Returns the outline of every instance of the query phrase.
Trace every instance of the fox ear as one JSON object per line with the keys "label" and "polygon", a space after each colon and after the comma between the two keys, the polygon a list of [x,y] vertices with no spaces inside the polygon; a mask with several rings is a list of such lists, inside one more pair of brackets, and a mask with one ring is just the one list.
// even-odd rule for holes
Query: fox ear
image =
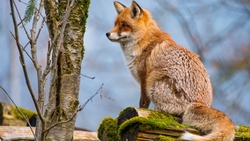
{"label": "fox ear", "polygon": [[141,7],[134,1],[133,0],[130,7],[131,13],[131,17],[134,18],[139,17],[143,11]]}
{"label": "fox ear", "polygon": [[126,7],[127,6],[125,6],[119,2],[118,1],[114,1],[114,5],[116,10],[118,14],[122,13]]}

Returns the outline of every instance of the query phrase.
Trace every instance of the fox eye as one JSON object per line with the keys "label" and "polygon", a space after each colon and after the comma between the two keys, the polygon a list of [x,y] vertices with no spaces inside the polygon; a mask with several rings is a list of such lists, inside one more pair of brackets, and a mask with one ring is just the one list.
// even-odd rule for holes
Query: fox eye
{"label": "fox eye", "polygon": [[122,27],[128,27],[128,25],[124,23],[122,23]]}

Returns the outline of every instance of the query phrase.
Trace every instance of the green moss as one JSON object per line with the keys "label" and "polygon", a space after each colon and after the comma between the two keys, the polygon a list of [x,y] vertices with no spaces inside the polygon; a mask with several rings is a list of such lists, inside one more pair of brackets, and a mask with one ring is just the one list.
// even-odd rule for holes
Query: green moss
{"label": "green moss", "polygon": [[157,141],[175,141],[177,140],[168,136],[165,136],[161,135],[157,137],[156,140]]}
{"label": "green moss", "polygon": [[121,134],[132,126],[136,124],[139,124],[140,126],[140,130],[145,131],[143,130],[156,129],[166,129],[166,127],[170,127],[171,126],[177,128],[186,128],[189,126],[186,126],[175,121],[171,115],[165,114],[163,113],[150,110],[148,111],[152,111],[150,116],[148,117],[134,117],[126,121],[120,125],[118,132],[119,135],[123,135]]}
{"label": "green moss", "polygon": [[77,109],[77,108],[79,105],[79,101],[77,100],[72,100],[71,102],[70,100],[70,105],[72,109]]}
{"label": "green moss", "polygon": [[[141,131],[154,130],[154,129],[159,130],[163,130],[167,128],[167,127],[182,128],[189,128],[191,127],[181,124],[174,120],[173,116],[160,112],[153,111],[148,109],[142,109],[148,111],[150,113],[149,117],[140,117],[136,116],[129,119],[123,122],[119,127],[119,129],[117,129],[117,119],[109,118],[105,118],[100,126],[98,130],[98,138],[101,139],[105,139],[109,141],[115,141],[119,140],[121,135],[122,135],[126,132],[131,132],[131,133],[135,132],[135,128],[139,127],[140,132]],[[249,140],[250,136],[250,127],[248,126],[240,126],[240,127],[236,132],[236,136],[235,140],[245,141]],[[174,141],[174,140],[178,141],[182,141],[182,139],[178,138],[179,139],[173,138],[169,136],[168,136],[161,135],[156,138],[156,141]],[[125,115],[123,114],[127,114],[123,112],[130,112],[127,110],[131,110],[135,108],[129,107],[120,112],[120,113],[119,117]],[[105,135],[102,133],[105,132]],[[134,116],[133,113],[132,116]]]}
{"label": "green moss", "polygon": [[179,138],[175,139],[177,138],[172,138],[168,136],[160,135],[154,140],[157,141],[183,141],[183,140]]}
{"label": "green moss", "polygon": [[83,16],[82,17],[82,18],[80,23],[83,28],[83,34],[85,31],[86,27],[85,27],[88,16],[88,12],[90,4],[90,0],[79,0],[81,1],[76,1],[78,5],[79,5],[83,6],[79,9],[78,14]]}
{"label": "green moss", "polygon": [[[79,11],[84,15],[85,15],[85,18],[82,19],[81,24],[83,27],[83,31],[81,32],[85,33],[86,29],[86,25],[88,16],[88,11],[90,4],[90,0],[86,0],[82,1],[84,6],[86,6],[81,10],[83,11]],[[84,53],[85,49],[83,44],[82,49],[82,59],[84,57]]]}
{"label": "green moss", "polygon": [[248,126],[240,126],[239,130],[236,130],[236,135],[241,137],[250,138],[250,127]]}
{"label": "green moss", "polygon": [[[80,0],[75,2],[77,3],[75,4],[80,5],[79,8],[78,8],[76,13],[79,15],[81,15],[80,17],[80,21],[76,21],[76,24],[80,24],[81,28],[82,27],[81,31],[84,39],[84,34],[86,29],[86,25],[88,16],[88,11],[90,4],[90,0]],[[84,49],[85,51],[84,45],[82,45],[82,59],[84,56]]]}
{"label": "green moss", "polygon": [[[35,116],[36,112],[22,108],[19,107],[20,111],[28,118],[31,118],[34,114]],[[25,119],[22,115],[18,110],[16,107],[12,106],[12,110],[14,114],[17,118],[18,119],[25,120]]]}
{"label": "green moss", "polygon": [[108,118],[104,118],[98,129],[98,137],[100,140],[104,140],[105,139],[107,141],[118,141],[119,139],[118,140],[117,129],[117,119],[112,118],[110,117],[106,117]]}

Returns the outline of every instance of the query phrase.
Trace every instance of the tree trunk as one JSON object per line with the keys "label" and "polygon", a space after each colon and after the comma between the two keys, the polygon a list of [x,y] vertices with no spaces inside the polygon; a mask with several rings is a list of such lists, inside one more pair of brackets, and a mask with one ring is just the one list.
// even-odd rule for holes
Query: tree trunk
{"label": "tree trunk", "polygon": [[[73,139],[73,133],[76,116],[70,120],[75,114],[79,104],[78,97],[80,83],[81,61],[82,63],[84,49],[83,44],[83,40],[85,29],[86,20],[88,15],[88,11],[90,0],[81,0],[71,1],[72,5],[66,0],[59,0],[57,5],[55,1],[49,0],[45,0],[45,10],[47,18],[47,23],[49,30],[50,38],[52,42],[53,53],[52,58],[52,63],[53,65],[51,73],[49,100],[48,106],[45,112],[45,117],[46,121],[44,126],[45,132],[42,136],[42,140],[66,140],[68,141]],[[67,13],[69,14],[67,19]],[[65,121],[69,121],[66,124]],[[62,124],[58,124],[59,121]],[[57,126],[51,126],[55,124]]]}

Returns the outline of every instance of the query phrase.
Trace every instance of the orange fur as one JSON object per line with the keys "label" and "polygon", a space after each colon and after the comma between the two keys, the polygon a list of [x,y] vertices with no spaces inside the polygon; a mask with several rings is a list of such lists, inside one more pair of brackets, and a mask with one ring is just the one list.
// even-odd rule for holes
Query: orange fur
{"label": "orange fur", "polygon": [[[118,15],[115,21],[115,27],[106,34],[110,41],[119,42],[124,53],[127,65],[135,79],[140,83],[141,89],[140,107],[148,108],[151,100],[154,104],[156,110],[180,116],[183,115],[183,123],[191,126],[195,126],[208,135],[204,136],[194,136],[189,133],[183,134],[184,139],[200,140],[201,138],[205,140],[232,141],[234,136],[233,122],[222,113],[216,110],[210,108],[212,101],[212,88],[208,74],[204,66],[196,54],[178,45],[172,40],[170,36],[159,28],[156,23],[151,17],[150,12],[145,9],[142,9],[134,0],[131,4],[130,9],[118,2],[114,2],[115,7]],[[213,119],[214,123],[210,126],[206,125]],[[208,131],[213,131],[210,133],[206,132]]]}

